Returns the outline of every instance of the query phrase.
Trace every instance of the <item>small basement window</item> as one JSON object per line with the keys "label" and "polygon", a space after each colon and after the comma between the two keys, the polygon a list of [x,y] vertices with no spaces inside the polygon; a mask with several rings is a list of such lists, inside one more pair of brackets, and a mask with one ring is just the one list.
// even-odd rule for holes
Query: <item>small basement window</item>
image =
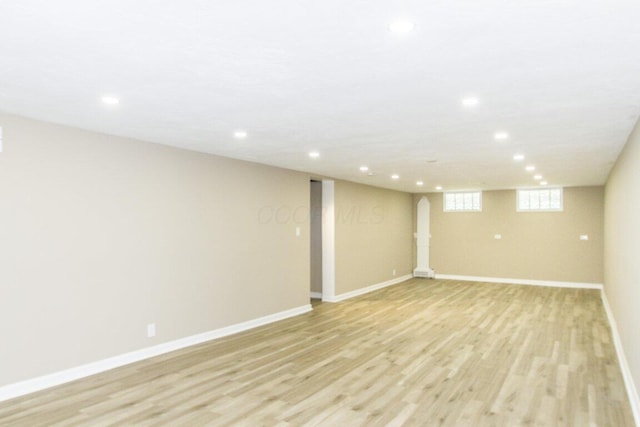
{"label": "small basement window", "polygon": [[563,211],[563,188],[546,188],[544,189],[527,189],[517,190],[517,212]]}
{"label": "small basement window", "polygon": [[445,212],[478,212],[482,210],[482,191],[461,191],[457,192],[444,192],[444,200],[443,207]]}

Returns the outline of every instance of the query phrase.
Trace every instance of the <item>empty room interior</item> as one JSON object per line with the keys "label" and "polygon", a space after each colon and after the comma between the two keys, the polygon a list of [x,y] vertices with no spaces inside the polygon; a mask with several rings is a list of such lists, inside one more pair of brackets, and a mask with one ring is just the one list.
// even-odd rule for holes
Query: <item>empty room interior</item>
{"label": "empty room interior", "polygon": [[626,0],[541,2],[374,0],[177,2],[8,0],[0,2],[0,426],[197,425],[332,426],[517,426],[629,426],[640,425],[640,36],[640,3]]}

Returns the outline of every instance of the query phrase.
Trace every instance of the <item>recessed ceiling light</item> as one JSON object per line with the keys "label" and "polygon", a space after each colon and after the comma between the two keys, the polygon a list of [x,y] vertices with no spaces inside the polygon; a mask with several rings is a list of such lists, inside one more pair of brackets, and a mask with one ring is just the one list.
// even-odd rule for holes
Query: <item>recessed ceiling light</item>
{"label": "recessed ceiling light", "polygon": [[472,107],[478,105],[480,99],[473,97],[462,98],[462,105],[465,107]]}
{"label": "recessed ceiling light", "polygon": [[500,131],[502,132],[497,132],[494,134],[494,138],[497,140],[505,140],[509,138],[509,134],[506,132],[504,132]]}
{"label": "recessed ceiling light", "polygon": [[113,96],[103,96],[101,99],[102,102],[109,105],[115,105],[119,104],[119,99]]}
{"label": "recessed ceiling light", "polygon": [[314,158],[318,158],[320,155],[320,153],[316,151],[313,151],[308,153],[309,157]]}
{"label": "recessed ceiling light", "polygon": [[531,172],[535,170],[536,169],[534,165],[529,165],[525,167],[525,170],[529,172]]}
{"label": "recessed ceiling light", "polygon": [[542,179],[542,175],[537,174],[536,176],[535,174],[533,178],[536,180],[540,180]]}
{"label": "recessed ceiling light", "polygon": [[525,156],[522,154],[515,154],[513,157],[514,160],[516,161],[520,161],[524,160]]}
{"label": "recessed ceiling light", "polygon": [[436,186],[435,189],[439,191],[443,189],[443,187],[441,186]]}
{"label": "recessed ceiling light", "polygon": [[544,186],[545,185],[549,184],[548,183],[547,181],[541,181],[539,184]]}
{"label": "recessed ceiling light", "polygon": [[424,184],[424,182],[422,181],[417,181],[416,184],[418,186],[423,186]]}
{"label": "recessed ceiling light", "polygon": [[398,20],[393,22],[389,25],[389,29],[391,32],[398,33],[407,33],[413,30],[415,26],[413,22],[406,20]]}
{"label": "recessed ceiling light", "polygon": [[366,166],[362,166],[358,169],[362,172],[366,172],[370,169]]}
{"label": "recessed ceiling light", "polygon": [[243,139],[247,137],[247,132],[243,130],[238,130],[233,133],[233,136],[238,139]]}
{"label": "recessed ceiling light", "polygon": [[395,174],[394,174],[390,176],[392,177],[391,178],[395,180],[399,179],[399,175]]}

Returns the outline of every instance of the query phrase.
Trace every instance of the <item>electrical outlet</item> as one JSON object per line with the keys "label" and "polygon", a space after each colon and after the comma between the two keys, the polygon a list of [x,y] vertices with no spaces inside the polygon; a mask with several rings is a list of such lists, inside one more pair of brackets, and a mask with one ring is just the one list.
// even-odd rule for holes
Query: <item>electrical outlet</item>
{"label": "electrical outlet", "polygon": [[147,337],[150,338],[155,337],[156,335],[156,327],[155,323],[151,323],[147,325]]}
{"label": "electrical outlet", "polygon": [[396,269],[393,269],[392,271],[392,275],[395,276],[396,276]]}
{"label": "electrical outlet", "polygon": [[494,237],[494,239],[499,240],[503,237],[502,236],[501,234],[495,234]]}
{"label": "electrical outlet", "polygon": [[579,239],[583,241],[587,241],[589,240],[589,236],[585,234],[586,235],[581,235],[580,234]]}
{"label": "electrical outlet", "polygon": [[301,230],[299,226],[297,226],[295,232],[297,237],[299,237],[301,233]]}

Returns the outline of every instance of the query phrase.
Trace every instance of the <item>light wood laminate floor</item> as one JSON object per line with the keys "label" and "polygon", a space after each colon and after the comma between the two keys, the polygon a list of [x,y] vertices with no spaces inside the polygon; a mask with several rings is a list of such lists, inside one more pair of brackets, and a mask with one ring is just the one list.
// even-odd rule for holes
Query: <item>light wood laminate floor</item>
{"label": "light wood laminate floor", "polygon": [[317,304],[311,313],[114,370],[79,381],[0,404],[0,425],[26,426],[111,426],[196,426],[200,425],[331,426],[420,426],[443,425],[496,426],[536,425],[545,426],[633,426],[633,422],[609,328],[598,291],[421,279],[413,280],[336,304]]}

